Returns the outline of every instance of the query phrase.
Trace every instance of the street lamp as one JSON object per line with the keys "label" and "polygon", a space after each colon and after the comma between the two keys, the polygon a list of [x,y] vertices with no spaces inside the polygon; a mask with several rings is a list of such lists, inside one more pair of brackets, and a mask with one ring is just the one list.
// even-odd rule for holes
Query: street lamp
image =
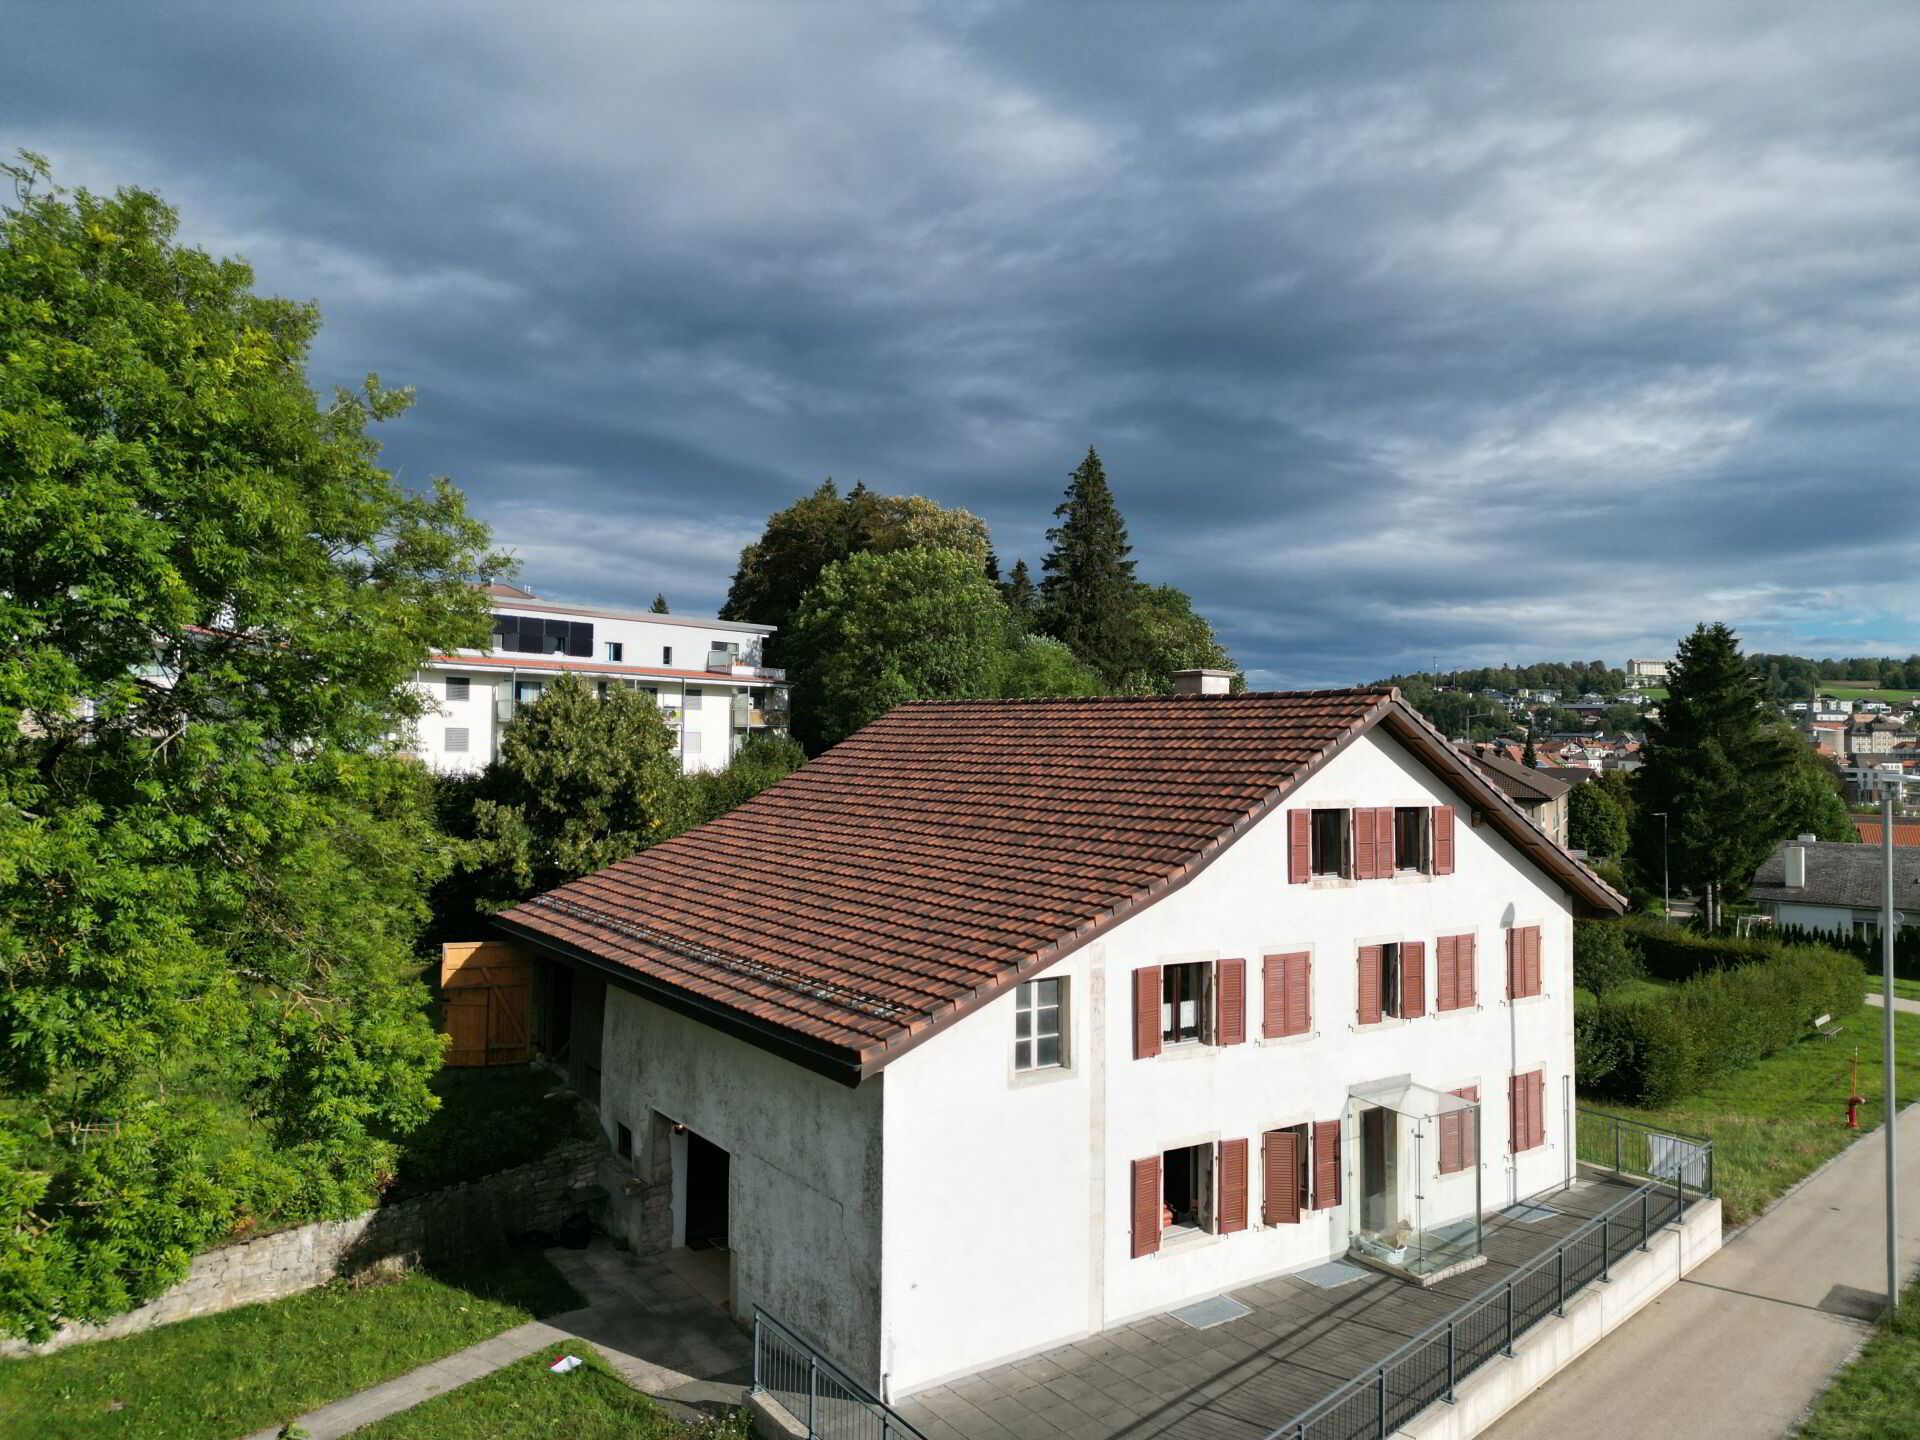
{"label": "street lamp", "polygon": [[1670,879],[1668,837],[1669,833],[1668,822],[1668,812],[1651,812],[1663,821],[1663,907],[1666,912],[1665,918],[1671,924]]}
{"label": "street lamp", "polygon": [[1894,841],[1895,787],[1904,785],[1905,777],[1889,775],[1883,777],[1881,803],[1882,821],[1883,911],[1881,930],[1883,983],[1883,1032],[1886,1246],[1889,1321],[1896,1314],[1898,1299],[1895,1130],[1896,1110],[1894,957],[1898,918],[1894,903]]}

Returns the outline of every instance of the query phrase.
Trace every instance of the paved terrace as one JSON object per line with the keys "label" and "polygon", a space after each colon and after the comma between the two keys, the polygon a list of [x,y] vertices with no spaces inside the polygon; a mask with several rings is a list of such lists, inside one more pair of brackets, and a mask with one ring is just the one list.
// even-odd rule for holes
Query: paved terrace
{"label": "paved terrace", "polygon": [[1200,1331],[1164,1314],[910,1396],[894,1408],[935,1440],[1259,1440],[1541,1252],[1632,1191],[1633,1185],[1582,1175],[1570,1190],[1550,1192],[1539,1201],[1561,1213],[1537,1223],[1490,1217],[1484,1242],[1489,1263],[1427,1289],[1378,1273],[1327,1291],[1287,1275],[1228,1292],[1252,1313]]}

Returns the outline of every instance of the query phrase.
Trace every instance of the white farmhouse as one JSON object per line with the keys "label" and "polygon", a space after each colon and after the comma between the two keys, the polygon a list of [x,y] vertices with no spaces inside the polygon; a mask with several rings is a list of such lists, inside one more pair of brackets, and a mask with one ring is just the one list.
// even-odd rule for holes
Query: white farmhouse
{"label": "white farmhouse", "polygon": [[[592,1094],[626,1178],[612,1201],[616,1221],[637,1249],[724,1245],[724,1288],[738,1315],[760,1305],[809,1336],[889,1397],[1253,1281],[1346,1255],[1423,1281],[1478,1263],[1482,1214],[1560,1183],[1572,1171],[1572,919],[1617,911],[1623,900],[1541,831],[1392,689],[924,704],[904,705],[725,817],[505,913],[501,927],[547,960],[540,1040]],[[1225,681],[1189,671],[1189,691]]]}
{"label": "white farmhouse", "polygon": [[481,770],[496,756],[501,735],[518,706],[536,700],[561,673],[578,673],[604,695],[615,685],[651,693],[674,732],[684,771],[722,769],[752,732],[784,733],[789,709],[784,671],[762,665],[763,643],[774,627],[723,620],[552,604],[515,585],[488,585],[493,616],[492,646],[487,650],[432,655],[413,681],[432,707],[415,725],[412,752],[436,772]]}

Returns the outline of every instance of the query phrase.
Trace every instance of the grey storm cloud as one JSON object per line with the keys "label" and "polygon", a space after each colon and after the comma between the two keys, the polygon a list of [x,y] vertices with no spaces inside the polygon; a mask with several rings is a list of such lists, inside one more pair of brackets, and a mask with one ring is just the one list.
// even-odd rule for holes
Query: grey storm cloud
{"label": "grey storm cloud", "polygon": [[0,145],[45,151],[67,184],[152,186],[178,205],[192,242],[253,261],[264,289],[318,301],[327,317],[313,378],[347,384],[369,369],[419,390],[417,409],[386,432],[387,458],[406,479],[453,475],[543,594],[638,605],[663,588],[683,610],[717,606],[739,548],[767,513],[828,475],[971,507],[990,521],[1002,559],[1037,558],[1067,470],[1097,444],[1132,525],[1142,577],[1190,589],[1260,684],[1343,683],[1425,664],[1662,653],[1698,618],[1731,620],[1754,647],[1852,654],[1920,650],[1920,110],[1912,102],[1920,10],[1873,5],[691,4],[0,4]]}

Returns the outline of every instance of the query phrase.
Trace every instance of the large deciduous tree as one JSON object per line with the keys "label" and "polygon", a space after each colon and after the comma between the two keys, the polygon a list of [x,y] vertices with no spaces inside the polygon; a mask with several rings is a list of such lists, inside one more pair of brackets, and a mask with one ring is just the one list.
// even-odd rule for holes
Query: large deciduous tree
{"label": "large deciduous tree", "polygon": [[1663,853],[1660,814],[1667,815],[1672,879],[1679,888],[1702,899],[1709,926],[1717,924],[1725,901],[1738,897],[1783,833],[1782,784],[1791,773],[1793,757],[1762,699],[1760,679],[1742,662],[1736,637],[1726,625],[1702,624],[1680,643],[1658,719],[1649,720],[1643,766],[1634,783],[1633,850],[1644,866]]}
{"label": "large deciduous tree", "polygon": [[1625,814],[1609,790],[1594,781],[1575,785],[1568,795],[1568,843],[1571,848],[1583,851],[1598,860],[1619,857],[1626,849],[1628,834]]}
{"label": "large deciduous tree", "polygon": [[1111,686],[1120,686],[1151,662],[1139,615],[1140,587],[1136,580],[1127,529],[1096,452],[1091,448],[1071,477],[1065,497],[1054,513],[1061,523],[1046,532],[1052,547],[1043,563],[1040,629],[1065,643]]}
{"label": "large deciduous tree", "polygon": [[1140,638],[1140,655],[1136,670],[1126,678],[1122,688],[1132,692],[1171,694],[1174,671],[1199,668],[1233,670],[1232,689],[1242,691],[1245,683],[1227,650],[1219,641],[1208,621],[1196,612],[1190,595],[1172,586],[1140,586],[1134,608],[1134,623]]}
{"label": "large deciduous tree", "polygon": [[413,951],[427,887],[445,864],[421,770],[392,751],[422,704],[406,682],[429,651],[485,643],[486,601],[473,582],[502,567],[450,486],[406,492],[378,467],[369,424],[399,413],[407,398],[378,384],[317,400],[303,370],[320,318],[314,308],[255,295],[248,266],[178,245],[175,214],[153,194],[62,192],[28,156],[0,222],[0,1041],[0,1329],[37,1338],[63,1319],[98,1320],[152,1295],[180,1273],[196,1248],[258,1222],[347,1213],[370,1204],[394,1163],[393,1136],[425,1118],[441,1043],[427,1022]]}

